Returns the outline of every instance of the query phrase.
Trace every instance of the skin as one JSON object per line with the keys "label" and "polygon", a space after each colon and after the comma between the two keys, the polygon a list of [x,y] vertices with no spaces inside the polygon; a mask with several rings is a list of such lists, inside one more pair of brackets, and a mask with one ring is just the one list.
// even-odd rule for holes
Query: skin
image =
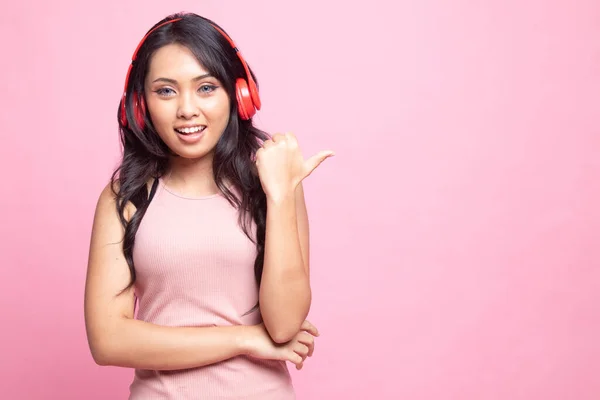
{"label": "skin", "polygon": [[[179,45],[169,45],[158,50],[153,56],[145,82],[145,97],[148,111],[154,126],[161,138],[178,157],[171,158],[169,185],[190,195],[202,196],[217,193],[218,189],[212,177],[212,165],[215,147],[229,121],[230,100],[225,90],[217,79],[210,76],[187,48]],[[192,145],[183,142],[174,128],[189,124],[199,124],[207,126],[201,141]]]}
{"label": "skin", "polygon": [[[319,335],[317,328],[305,319],[310,306],[309,261],[309,232],[308,219],[301,182],[332,152],[322,152],[306,160],[302,156],[296,138],[291,134],[276,134],[257,152],[257,166],[262,185],[267,195],[267,226],[263,280],[259,294],[264,323],[252,326],[208,327],[165,327],[134,319],[134,289],[117,295],[129,282],[129,271],[120,243],[124,232],[115,209],[115,200],[109,186],[105,187],[98,200],[93,223],[85,291],[85,315],[88,340],[92,354],[98,364],[157,370],[172,370],[203,366],[243,354],[259,358],[291,361],[299,369],[314,350],[314,337]],[[171,159],[168,184],[180,193],[195,197],[205,196],[219,192],[211,173],[214,149],[228,122],[231,101],[219,81],[211,77],[188,49],[179,45],[168,45],[158,50],[152,58],[145,84],[145,99],[152,122],[161,138],[178,156]],[[182,141],[175,129],[186,124],[207,125],[202,139],[193,145]],[[130,218],[136,208],[128,203],[126,217]]]}

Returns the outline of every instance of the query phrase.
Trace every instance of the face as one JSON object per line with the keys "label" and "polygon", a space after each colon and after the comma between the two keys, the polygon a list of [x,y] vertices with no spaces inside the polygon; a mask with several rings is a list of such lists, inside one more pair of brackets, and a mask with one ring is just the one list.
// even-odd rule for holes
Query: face
{"label": "face", "polygon": [[188,48],[177,44],[171,44],[163,47],[156,51],[150,61],[149,68],[145,83],[145,97],[148,111],[153,124],[160,137],[173,152],[184,158],[193,159],[211,156],[217,143],[228,123],[230,110],[230,99],[220,81],[210,75]]}

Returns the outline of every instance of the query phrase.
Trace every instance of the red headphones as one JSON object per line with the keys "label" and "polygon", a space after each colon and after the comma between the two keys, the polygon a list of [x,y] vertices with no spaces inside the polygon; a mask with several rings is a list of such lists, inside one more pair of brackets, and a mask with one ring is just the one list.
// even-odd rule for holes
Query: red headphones
{"label": "red headphones", "polygon": [[[251,75],[248,67],[241,54],[230,37],[221,29],[213,24],[210,24],[225,37],[236,52],[241,61],[246,73],[247,79],[239,78],[236,81],[236,96],[239,116],[244,120],[249,120],[261,107],[261,103],[257,86]],[[121,104],[120,122],[124,126],[128,126],[126,110],[126,93],[130,74],[139,49],[150,34],[159,28],[167,24],[181,20],[183,18],[175,18],[164,22],[148,32],[142,39],[138,45],[132,57],[132,61],[128,69]],[[146,113],[146,107],[144,97],[134,92],[133,97],[135,119],[140,129],[144,129],[144,117]]]}

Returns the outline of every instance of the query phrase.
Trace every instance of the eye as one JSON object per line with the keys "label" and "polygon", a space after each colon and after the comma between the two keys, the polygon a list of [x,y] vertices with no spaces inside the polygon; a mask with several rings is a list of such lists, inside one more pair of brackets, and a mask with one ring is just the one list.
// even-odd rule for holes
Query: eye
{"label": "eye", "polygon": [[208,94],[212,92],[217,89],[217,86],[209,84],[205,84],[201,86],[200,85],[199,91],[204,94]]}
{"label": "eye", "polygon": [[161,88],[155,91],[155,93],[156,93],[160,96],[168,97],[171,94],[167,92],[169,91],[173,93],[175,92],[172,89],[168,88]]}

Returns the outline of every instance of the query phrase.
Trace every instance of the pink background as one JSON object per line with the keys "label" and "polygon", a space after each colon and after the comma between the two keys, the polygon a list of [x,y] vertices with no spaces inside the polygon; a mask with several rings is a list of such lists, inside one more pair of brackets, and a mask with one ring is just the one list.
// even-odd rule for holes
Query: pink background
{"label": "pink background", "polygon": [[95,365],[86,344],[82,303],[90,231],[96,200],[119,156],[115,114],[129,60],[140,38],[152,24],[169,13],[186,9],[212,18],[228,30],[260,78],[264,108],[255,122],[269,131],[295,131],[307,156],[321,149],[336,149],[337,156],[325,162],[305,183],[311,220],[314,300],[310,318],[322,331],[314,356],[300,373],[293,371],[299,399],[524,400],[600,399],[600,128],[600,4],[596,1],[370,1],[350,6],[348,1],[252,2],[114,0],[45,2],[6,2],[0,20],[2,47],[1,184],[0,355],[0,399],[124,399],[133,371]]}

